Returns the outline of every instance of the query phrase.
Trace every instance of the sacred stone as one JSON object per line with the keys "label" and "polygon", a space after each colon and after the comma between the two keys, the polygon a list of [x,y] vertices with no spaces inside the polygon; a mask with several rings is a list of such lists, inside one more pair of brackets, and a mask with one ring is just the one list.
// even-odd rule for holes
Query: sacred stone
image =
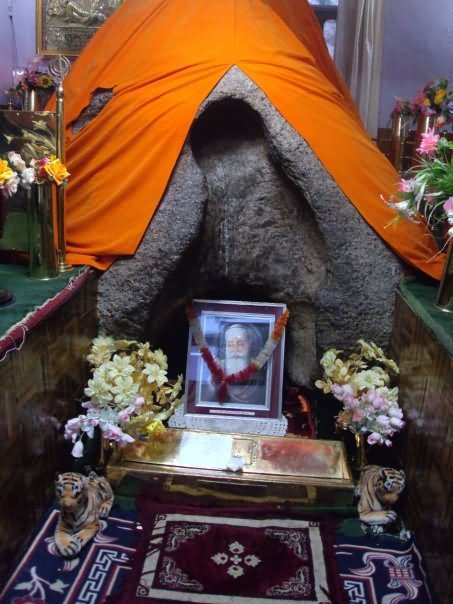
{"label": "sacred stone", "polygon": [[292,382],[308,385],[318,370],[318,361],[325,348],[352,349],[357,338],[364,338],[386,347],[391,333],[395,292],[403,271],[401,263],[363,219],[325,169],[308,144],[282,117],[258,87],[238,67],[232,67],[201,106],[164,196],[134,257],[118,259],[100,279],[98,305],[101,331],[117,336],[145,339],[179,351],[185,357],[187,330],[183,316],[184,305],[192,298],[286,302],[291,313],[287,329],[286,369]]}

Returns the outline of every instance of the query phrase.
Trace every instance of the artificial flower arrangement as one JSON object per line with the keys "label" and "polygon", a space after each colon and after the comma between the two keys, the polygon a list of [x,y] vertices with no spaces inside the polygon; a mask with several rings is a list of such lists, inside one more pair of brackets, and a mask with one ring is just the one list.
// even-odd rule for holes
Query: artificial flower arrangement
{"label": "artificial flower arrangement", "polygon": [[54,82],[47,70],[47,67],[41,57],[36,57],[32,62],[31,66],[24,69],[23,72],[16,81],[16,90],[19,92],[26,90],[42,90],[46,92],[51,93],[55,87]]}
{"label": "artificial flower arrangement", "polygon": [[401,179],[398,186],[397,197],[392,196],[386,203],[396,209],[399,215],[405,218],[416,221],[423,217],[430,229],[447,226],[447,238],[453,237],[453,143],[435,132],[435,129],[431,129],[426,133],[422,134],[422,139],[417,151],[420,157],[419,162],[406,173],[405,177]]}
{"label": "artificial flower arrangement", "polygon": [[401,115],[401,116],[410,118],[415,119],[416,117],[416,113],[415,109],[411,100],[399,97],[395,97],[395,104],[392,110],[391,114],[391,118],[393,118]]}
{"label": "artificial flower arrangement", "polygon": [[182,375],[178,376],[176,382],[170,383],[167,376],[168,365],[166,356],[160,349],[152,350],[148,342],[143,343],[135,341],[115,340],[110,337],[99,336],[93,340],[92,346],[87,358],[92,368],[93,375],[84,391],[89,399],[81,404],[87,412],[67,421],[65,428],[65,438],[73,442],[72,456],[82,458],[84,450],[83,437],[93,438],[95,428],[99,427],[105,439],[122,447],[132,443],[138,438],[165,431],[162,422],[170,416],[181,401]]}
{"label": "artificial flower arrangement", "polygon": [[440,79],[428,82],[416,95],[412,102],[414,112],[424,115],[435,116],[435,125],[439,128],[453,120],[453,92],[448,89],[449,83],[449,79]]}
{"label": "artificial flower arrangement", "polygon": [[42,184],[46,182],[54,182],[59,186],[66,183],[70,175],[66,168],[56,156],[52,155],[43,157],[39,159],[31,159],[28,167],[22,156],[14,151],[10,151],[7,155],[8,160],[0,159],[0,191],[5,197],[10,197],[16,193],[20,184],[24,189],[29,189],[33,183]]}
{"label": "artificial flower arrangement", "polygon": [[348,429],[356,434],[368,434],[367,441],[370,445],[379,444],[392,445],[390,438],[404,426],[403,413],[398,404],[398,387],[390,388],[391,374],[398,374],[399,370],[394,361],[386,357],[382,349],[374,343],[358,340],[361,352],[350,354],[346,359],[340,358],[340,351],[333,348],[326,351],[320,362],[324,372],[323,380],[316,380],[315,385],[326,393],[332,393],[337,399],[343,403],[343,408],[335,420],[342,429]]}
{"label": "artificial flower arrangement", "polygon": [[419,90],[413,99],[406,99],[399,97],[395,97],[395,104],[391,113],[391,118],[402,116],[410,119],[415,122],[420,115],[435,116],[434,124],[438,129],[453,121],[453,92],[448,89],[449,83],[449,79],[440,79],[428,82],[421,90]]}

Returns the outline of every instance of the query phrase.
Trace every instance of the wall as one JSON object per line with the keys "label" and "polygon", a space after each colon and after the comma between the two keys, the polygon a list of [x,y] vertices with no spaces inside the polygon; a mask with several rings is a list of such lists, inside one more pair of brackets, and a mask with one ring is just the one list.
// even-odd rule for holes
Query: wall
{"label": "wall", "polygon": [[386,127],[394,102],[395,95],[410,99],[428,80],[440,77],[449,77],[453,85],[453,0],[385,0],[384,19],[384,49],[383,54],[379,123],[381,127]]}
{"label": "wall", "polygon": [[9,6],[12,6],[13,21],[14,25],[18,55],[18,66],[23,66],[35,55],[36,49],[35,14],[36,0],[0,0],[0,57],[2,58],[0,62],[0,103],[4,103],[6,98],[4,91],[11,86],[11,70],[13,66],[13,35],[9,13]]}

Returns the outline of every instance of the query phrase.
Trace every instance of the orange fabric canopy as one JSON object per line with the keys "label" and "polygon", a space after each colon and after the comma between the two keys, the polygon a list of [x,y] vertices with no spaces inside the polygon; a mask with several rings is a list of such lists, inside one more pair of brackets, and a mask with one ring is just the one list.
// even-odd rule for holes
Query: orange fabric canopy
{"label": "orange fabric canopy", "polygon": [[66,132],[67,163],[71,176],[67,198],[67,246],[69,262],[107,268],[115,257],[134,253],[163,194],[199,106],[231,66],[236,65],[259,86],[282,115],[308,142],[327,170],[364,218],[398,255],[415,267],[436,278],[440,277],[442,258],[431,260],[436,251],[434,242],[421,225],[403,222],[396,227],[385,228],[394,219],[394,212],[381,201],[380,196],[388,197],[394,190],[399,176],[372,142],[361,124],[353,103],[327,52],[316,17],[305,0],[127,0],[94,37],[77,61],[66,81],[66,121],[69,126],[89,103],[92,93],[98,88],[113,88],[113,98],[90,124],[74,135],[68,125]]}

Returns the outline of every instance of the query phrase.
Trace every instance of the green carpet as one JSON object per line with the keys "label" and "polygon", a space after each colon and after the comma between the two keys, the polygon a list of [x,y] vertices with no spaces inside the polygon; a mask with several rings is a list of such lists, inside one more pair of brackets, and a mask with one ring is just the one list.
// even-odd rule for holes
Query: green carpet
{"label": "green carpet", "polygon": [[441,344],[447,349],[450,354],[453,354],[453,314],[439,310],[435,305],[438,287],[412,278],[403,280],[400,285],[400,290],[404,299],[417,316],[421,318],[425,325],[430,329]]}
{"label": "green carpet", "polygon": [[15,324],[24,319],[26,315],[40,306],[48,299],[53,297],[67,285],[70,280],[79,275],[79,274],[85,267],[76,267],[72,271],[68,272],[46,281],[33,279],[28,276],[28,268],[20,265],[14,265],[0,264],[0,288],[5,288],[13,293],[15,298],[13,303],[7,306],[0,307],[0,337]]}
{"label": "green carpet", "polygon": [[26,251],[28,247],[27,217],[25,213],[20,211],[9,211],[4,226],[2,237],[0,237],[0,250],[17,250]]}

